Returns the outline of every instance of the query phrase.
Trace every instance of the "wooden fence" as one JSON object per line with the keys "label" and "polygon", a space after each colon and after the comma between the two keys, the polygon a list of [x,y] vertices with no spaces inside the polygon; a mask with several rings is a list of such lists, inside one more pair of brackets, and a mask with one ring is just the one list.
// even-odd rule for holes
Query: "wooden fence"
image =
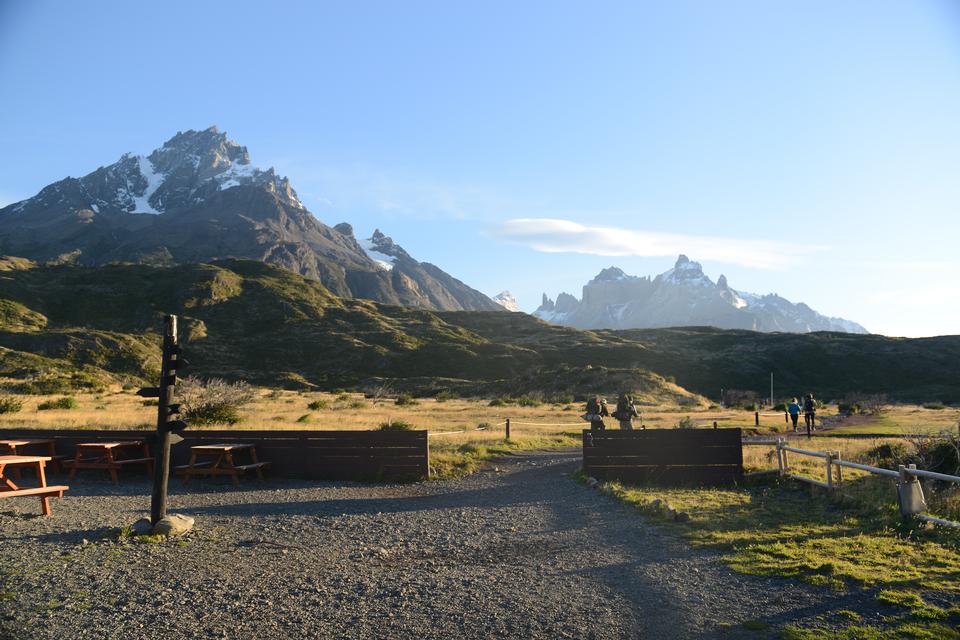
{"label": "wooden fence", "polygon": [[737,482],[743,479],[743,464],[740,428],[724,429],[688,429],[615,430],[595,432],[588,429],[583,430],[583,469],[585,474],[600,480],[618,480],[626,482],[650,482],[676,484],[720,484]]}
{"label": "wooden fence", "polygon": [[[185,441],[171,447],[171,466],[185,464],[189,461],[190,446],[223,443],[242,443],[255,445],[259,459],[271,462],[270,473],[275,476],[324,480],[398,481],[429,478],[428,431],[365,431],[281,430],[264,431],[232,430],[188,430],[183,433]],[[72,456],[76,443],[140,439],[148,438],[153,432],[125,430],[94,430],[18,429],[0,431],[0,439],[55,438],[58,453]]]}

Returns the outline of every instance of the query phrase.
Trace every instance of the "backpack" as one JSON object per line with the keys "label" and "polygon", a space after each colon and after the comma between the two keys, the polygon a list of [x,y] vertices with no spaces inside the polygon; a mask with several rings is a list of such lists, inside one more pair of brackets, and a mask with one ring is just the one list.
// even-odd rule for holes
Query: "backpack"
{"label": "backpack", "polygon": [[600,411],[599,404],[595,398],[590,398],[587,402],[586,410],[587,414],[598,414]]}

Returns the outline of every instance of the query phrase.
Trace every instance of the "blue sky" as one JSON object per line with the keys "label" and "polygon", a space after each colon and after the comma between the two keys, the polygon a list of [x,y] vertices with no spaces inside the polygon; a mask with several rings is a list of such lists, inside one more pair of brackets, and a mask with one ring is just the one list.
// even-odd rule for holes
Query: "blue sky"
{"label": "blue sky", "polygon": [[541,293],[574,292],[606,265],[642,276],[664,271],[681,251],[702,262],[709,276],[727,275],[732,287],[806,302],[823,313],[855,319],[874,332],[913,336],[960,333],[960,116],[960,8],[948,0],[612,2],[251,2],[77,3],[0,0],[0,205],[18,200],[67,175],[81,175],[128,152],[147,153],[179,130],[217,125],[249,148],[254,163],[287,174],[306,205],[325,223],[351,222],[361,236],[379,227],[420,260],[432,262],[489,295],[510,288],[527,311],[537,307]]}

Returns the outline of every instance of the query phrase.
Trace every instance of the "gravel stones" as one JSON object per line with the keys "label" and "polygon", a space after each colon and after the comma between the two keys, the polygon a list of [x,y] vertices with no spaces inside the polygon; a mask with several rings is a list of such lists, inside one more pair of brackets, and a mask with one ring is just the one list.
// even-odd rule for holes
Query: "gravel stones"
{"label": "gravel stones", "polygon": [[578,452],[514,455],[497,463],[500,472],[485,470],[463,479],[402,485],[372,485],[284,480],[245,483],[239,488],[212,480],[170,487],[170,508],[202,518],[204,525],[176,538],[137,542],[119,536],[119,530],[141,515],[150,501],[151,484],[132,477],[118,485],[92,476],[75,481],[51,518],[33,517],[31,504],[6,501],[0,519],[0,638],[78,640],[125,637],[152,638],[385,638],[429,640],[445,638],[616,638],[757,637],[735,625],[754,618],[776,623],[814,617],[843,596],[790,581],[732,573],[717,554],[688,546],[672,528],[654,524],[605,493],[588,489],[573,478],[580,461]]}

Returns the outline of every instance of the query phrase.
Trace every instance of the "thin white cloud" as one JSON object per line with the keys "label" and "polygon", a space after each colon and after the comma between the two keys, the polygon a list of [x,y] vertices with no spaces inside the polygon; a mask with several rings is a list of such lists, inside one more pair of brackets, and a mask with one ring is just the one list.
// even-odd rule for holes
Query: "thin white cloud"
{"label": "thin white cloud", "polygon": [[607,256],[635,256],[652,257],[675,256],[682,253],[699,260],[708,260],[764,269],[780,269],[796,262],[803,256],[823,248],[737,238],[667,233],[599,226],[589,226],[568,220],[547,218],[516,218],[502,223],[494,231],[494,235],[509,241],[527,246],[541,252],[556,253],[568,252]]}

